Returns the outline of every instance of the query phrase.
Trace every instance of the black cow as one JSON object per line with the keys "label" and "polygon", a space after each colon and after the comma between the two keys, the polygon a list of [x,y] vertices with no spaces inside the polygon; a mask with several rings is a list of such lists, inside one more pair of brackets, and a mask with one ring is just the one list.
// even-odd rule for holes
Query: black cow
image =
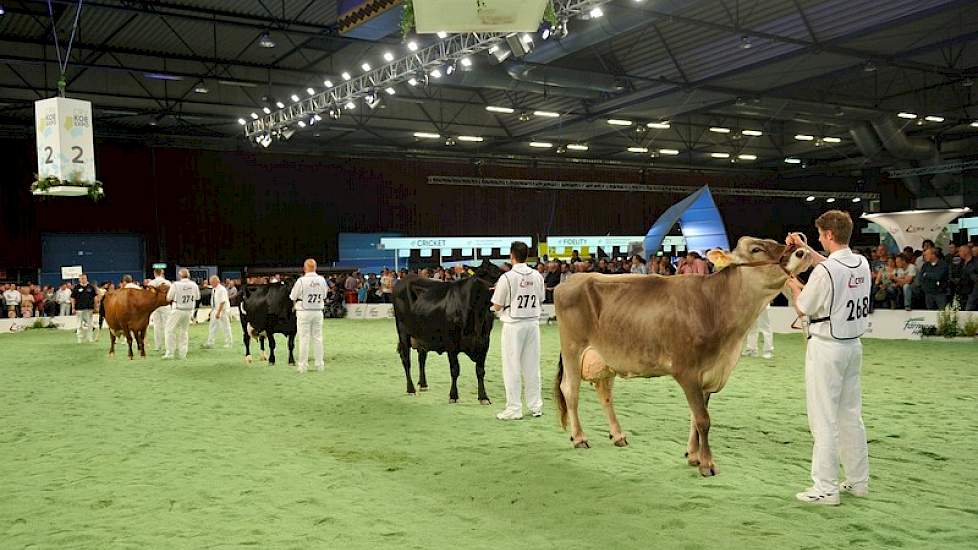
{"label": "black cow", "polygon": [[297,324],[293,303],[289,297],[290,287],[283,282],[259,285],[243,285],[241,293],[241,300],[238,306],[243,334],[246,361],[251,362],[250,341],[252,337],[258,338],[264,360],[264,339],[268,337],[270,353],[268,360],[271,365],[275,365],[275,332],[288,336],[289,365],[295,364],[293,355]]}
{"label": "black cow", "polygon": [[491,404],[484,387],[485,361],[489,346],[494,317],[490,310],[492,287],[500,277],[502,270],[487,260],[477,268],[475,276],[452,282],[447,282],[410,276],[395,285],[393,303],[399,340],[398,349],[406,376],[408,395],[415,395],[415,387],[412,382],[410,360],[411,348],[418,350],[419,374],[418,386],[422,392],[427,390],[425,370],[427,352],[448,353],[452,379],[449,403],[458,402],[457,382],[459,370],[458,353],[464,353],[475,362],[478,381],[478,396],[481,404]]}

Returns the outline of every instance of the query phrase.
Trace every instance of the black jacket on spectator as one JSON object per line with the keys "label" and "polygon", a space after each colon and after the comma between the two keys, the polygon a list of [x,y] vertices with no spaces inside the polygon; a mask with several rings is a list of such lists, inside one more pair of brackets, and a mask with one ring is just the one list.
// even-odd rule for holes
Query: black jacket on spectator
{"label": "black jacket on spectator", "polygon": [[948,288],[949,272],[948,264],[943,260],[939,260],[934,264],[924,261],[917,277],[920,282],[921,288],[925,294],[939,294],[946,293]]}
{"label": "black jacket on spectator", "polygon": [[90,310],[94,309],[94,304],[97,293],[96,288],[91,283],[83,286],[80,284],[74,287],[72,291],[72,297],[75,301],[75,310]]}
{"label": "black jacket on spectator", "polygon": [[965,264],[962,260],[961,273],[961,277],[957,289],[957,296],[966,297],[972,294],[975,290],[978,283],[978,257],[972,257],[970,261]]}

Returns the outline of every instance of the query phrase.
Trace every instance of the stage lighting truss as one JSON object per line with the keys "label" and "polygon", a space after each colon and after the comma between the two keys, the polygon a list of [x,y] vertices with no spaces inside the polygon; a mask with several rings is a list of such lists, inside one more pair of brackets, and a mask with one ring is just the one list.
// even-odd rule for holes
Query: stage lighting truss
{"label": "stage lighting truss", "polygon": [[[344,105],[364,98],[372,91],[394,87],[413,79],[420,80],[418,74],[425,74],[436,68],[444,68],[445,64],[455,64],[462,58],[489,51],[494,45],[505,49],[508,36],[515,35],[517,42],[525,46],[526,42],[520,40],[524,33],[462,33],[450,35],[429,46],[412,51],[406,47],[407,55],[384,64],[345,81],[334,87],[304,98],[295,97],[293,103],[253,120],[246,120],[245,135],[250,138],[265,135],[299,121],[304,121],[315,115],[330,113],[331,106]],[[566,30],[566,21],[588,14],[595,8],[607,4],[612,0],[554,0],[554,8],[562,27]]]}

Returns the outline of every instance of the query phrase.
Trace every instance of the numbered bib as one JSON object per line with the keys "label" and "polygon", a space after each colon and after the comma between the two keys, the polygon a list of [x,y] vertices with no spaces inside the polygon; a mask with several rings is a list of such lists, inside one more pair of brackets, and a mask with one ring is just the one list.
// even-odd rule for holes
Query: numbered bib
{"label": "numbered bib", "polygon": [[847,340],[861,337],[868,330],[871,307],[871,291],[872,281],[868,264],[864,257],[854,254],[848,257],[829,259],[821,264],[828,272],[833,289],[829,319],[831,334],[834,339]]}
{"label": "numbered bib", "polygon": [[541,305],[539,297],[541,288],[535,272],[527,274],[522,274],[511,271],[506,274],[510,292],[510,302],[508,312],[509,316],[516,319],[538,318],[541,314]]}

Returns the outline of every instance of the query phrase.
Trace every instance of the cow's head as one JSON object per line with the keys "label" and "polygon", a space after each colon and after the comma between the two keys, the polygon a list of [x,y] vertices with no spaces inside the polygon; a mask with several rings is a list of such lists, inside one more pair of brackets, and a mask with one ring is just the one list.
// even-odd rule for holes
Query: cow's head
{"label": "cow's head", "polygon": [[163,283],[156,287],[149,287],[145,290],[147,290],[154,294],[154,299],[155,303],[161,306],[164,306],[168,304],[167,296],[169,288],[168,284]]}
{"label": "cow's head", "polygon": [[484,259],[482,263],[475,269],[475,276],[490,285],[494,285],[502,275],[502,270],[496,265],[487,259]]}
{"label": "cow's head", "polygon": [[797,274],[808,269],[811,265],[812,260],[810,251],[806,248],[790,249],[785,245],[769,239],[760,239],[752,237],[742,237],[738,242],[737,247],[729,253],[718,250],[709,251],[708,257],[719,270],[729,266],[741,266],[754,267],[781,266],[777,272],[784,276]]}

